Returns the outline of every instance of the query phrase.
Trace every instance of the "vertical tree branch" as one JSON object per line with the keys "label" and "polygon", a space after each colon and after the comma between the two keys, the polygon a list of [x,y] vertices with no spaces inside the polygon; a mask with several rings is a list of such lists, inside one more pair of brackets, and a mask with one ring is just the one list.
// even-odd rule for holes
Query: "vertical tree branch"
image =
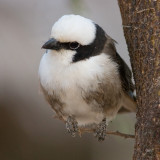
{"label": "vertical tree branch", "polygon": [[133,158],[135,160],[160,160],[160,0],[118,0],[122,18],[124,33],[128,47],[134,77],[136,85],[137,103],[138,107],[137,118],[137,122],[135,128],[135,136],[136,140]]}

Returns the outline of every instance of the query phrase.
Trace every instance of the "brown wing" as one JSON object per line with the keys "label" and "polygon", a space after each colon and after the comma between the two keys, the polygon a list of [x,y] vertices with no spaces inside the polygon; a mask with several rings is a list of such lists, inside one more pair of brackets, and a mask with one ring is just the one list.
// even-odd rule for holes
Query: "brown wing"
{"label": "brown wing", "polygon": [[106,34],[107,39],[105,47],[104,46],[103,52],[109,54],[113,60],[114,61],[118,64],[119,76],[120,76],[122,88],[124,93],[123,92],[124,97],[123,95],[124,106],[127,110],[132,111],[136,111],[136,105],[135,101],[136,99],[133,93],[134,91],[134,86],[132,80],[132,73],[128,66],[120,56],[117,52],[115,46],[115,41],[107,35]]}
{"label": "brown wing", "polygon": [[132,80],[132,73],[128,66],[120,56],[117,52],[115,47],[115,43],[117,43],[111,38],[107,35],[106,34],[107,40],[103,50],[103,53],[106,53],[110,55],[113,60],[114,61],[118,64],[118,68],[120,77],[122,84],[122,86],[123,90],[127,93],[125,94],[131,95],[130,91],[131,92],[133,93],[134,89],[134,86]]}

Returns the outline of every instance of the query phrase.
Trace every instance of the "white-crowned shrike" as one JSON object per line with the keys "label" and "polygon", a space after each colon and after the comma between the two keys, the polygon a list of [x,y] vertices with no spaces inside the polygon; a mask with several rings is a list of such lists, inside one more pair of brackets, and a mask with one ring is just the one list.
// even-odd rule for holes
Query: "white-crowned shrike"
{"label": "white-crowned shrike", "polygon": [[104,140],[106,133],[106,124],[113,119],[120,110],[136,111],[136,105],[133,94],[134,88],[132,81],[132,75],[130,69],[117,52],[115,46],[115,42],[112,38],[108,36],[102,28],[91,20],[78,15],[64,15],[53,25],[50,38],[41,48],[47,49],[41,60],[39,68],[39,73],[40,85],[46,99],[59,117],[65,121],[67,130],[74,136],[78,129],[78,127],[90,127],[94,128],[96,136],[99,140]]}

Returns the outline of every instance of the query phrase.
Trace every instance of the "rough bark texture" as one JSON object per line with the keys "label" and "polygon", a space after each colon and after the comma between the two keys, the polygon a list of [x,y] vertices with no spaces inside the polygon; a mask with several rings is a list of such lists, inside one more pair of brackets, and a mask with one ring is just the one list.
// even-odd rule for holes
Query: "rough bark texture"
{"label": "rough bark texture", "polygon": [[121,13],[122,17],[124,33],[128,47],[129,52],[130,56],[133,73],[136,85],[137,101],[138,108],[137,115],[137,122],[135,128],[135,146],[134,151],[133,160],[160,160],[160,0],[118,0]]}

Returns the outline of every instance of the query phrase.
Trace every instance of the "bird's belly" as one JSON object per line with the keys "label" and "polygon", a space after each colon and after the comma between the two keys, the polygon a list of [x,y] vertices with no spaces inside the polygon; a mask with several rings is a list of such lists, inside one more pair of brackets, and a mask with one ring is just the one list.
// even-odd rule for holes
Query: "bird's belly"
{"label": "bird's belly", "polygon": [[[42,86],[47,92],[50,96],[58,99],[61,103],[57,105],[50,103],[54,110],[56,108],[64,113],[64,119],[66,120],[68,116],[75,116],[76,120],[77,120],[79,125],[86,125],[94,123],[98,124],[107,115],[108,122],[113,118],[117,111],[114,111],[111,116],[104,113],[102,106],[99,104],[95,103],[94,96],[92,101],[87,102],[83,99],[81,91],[85,91],[86,95],[98,90],[99,84],[105,81],[105,85],[109,85],[112,83],[112,86],[115,86],[112,92],[108,90],[108,95],[114,91],[119,90],[118,84],[120,86],[118,82],[117,69],[116,64],[112,63],[110,57],[105,54],[102,54],[98,56],[94,56],[86,60],[79,62],[66,64],[61,56],[63,55],[50,52],[44,55],[41,61],[39,69],[40,82]],[[63,104],[63,106],[60,105]]]}
{"label": "bird's belly", "polygon": [[64,104],[63,110],[64,116],[65,114],[64,119],[66,120],[68,116],[74,116],[77,121],[79,126],[83,126],[93,124],[95,123],[96,124],[100,123],[104,117],[104,115],[101,109],[95,108],[97,107],[92,104],[89,104],[85,102],[81,95],[78,91],[73,91],[69,90],[71,91],[69,92],[63,96],[61,98]]}

